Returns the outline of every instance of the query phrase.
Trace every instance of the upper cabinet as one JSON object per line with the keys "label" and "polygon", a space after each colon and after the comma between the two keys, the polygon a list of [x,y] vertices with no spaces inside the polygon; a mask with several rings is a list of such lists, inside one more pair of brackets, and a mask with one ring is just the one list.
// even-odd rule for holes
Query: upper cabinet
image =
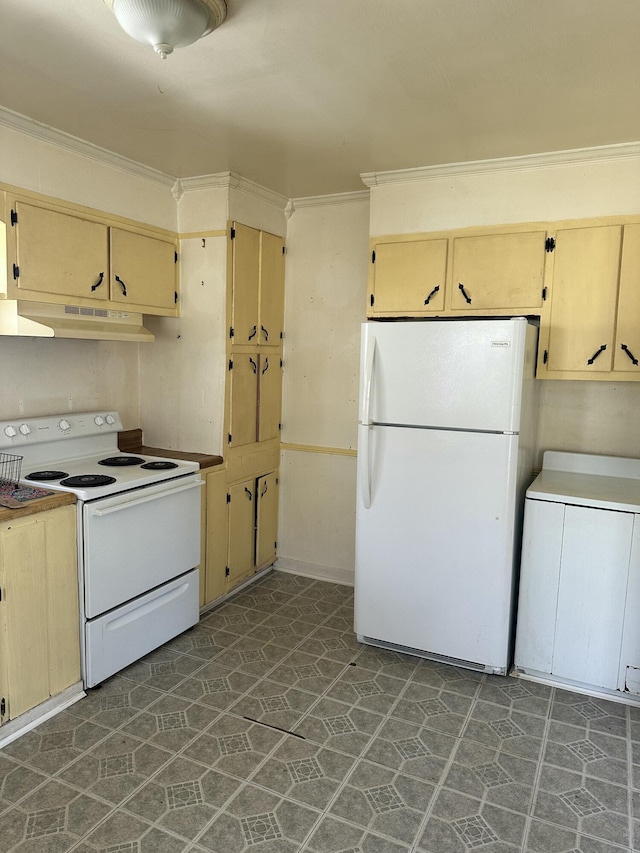
{"label": "upper cabinet", "polygon": [[134,304],[146,306],[146,313],[155,313],[153,309],[161,309],[165,311],[174,311],[177,300],[177,286],[176,277],[177,261],[175,241],[152,236],[118,228],[111,228],[110,255],[111,262],[110,293],[111,300],[126,305]]}
{"label": "upper cabinet", "polygon": [[70,298],[107,299],[109,286],[109,229],[105,224],[43,207],[16,199],[11,215],[15,238],[16,262],[13,266],[12,277],[22,297],[29,291],[44,299],[48,293]]}
{"label": "upper cabinet", "polygon": [[503,315],[540,313],[543,289],[546,231],[542,229],[525,230],[516,226],[511,230],[492,228],[422,234],[382,237],[372,240],[368,304],[368,316],[379,317]]}
{"label": "upper cabinet", "polygon": [[548,277],[549,299],[542,317],[538,372],[540,378],[576,379],[640,380],[640,223],[623,221],[556,229],[550,273]]}
{"label": "upper cabinet", "polygon": [[445,284],[448,244],[448,239],[399,238],[376,241],[372,249],[369,306],[370,316],[400,316],[442,313],[444,308]]}
{"label": "upper cabinet", "polygon": [[457,237],[452,238],[452,271],[449,306],[452,312],[465,312],[507,310],[514,313],[527,313],[534,307],[541,311],[545,258],[546,230],[535,230],[522,232],[489,234]]}
{"label": "upper cabinet", "polygon": [[6,191],[6,207],[9,297],[51,303],[73,302],[74,304],[123,310],[125,306],[135,312],[177,316],[178,286],[177,237],[170,232],[34,195],[24,195]]}
{"label": "upper cabinet", "polygon": [[229,335],[232,346],[271,347],[280,347],[282,342],[284,309],[284,241],[281,237],[234,222],[231,227],[231,253],[232,287],[231,291]]}

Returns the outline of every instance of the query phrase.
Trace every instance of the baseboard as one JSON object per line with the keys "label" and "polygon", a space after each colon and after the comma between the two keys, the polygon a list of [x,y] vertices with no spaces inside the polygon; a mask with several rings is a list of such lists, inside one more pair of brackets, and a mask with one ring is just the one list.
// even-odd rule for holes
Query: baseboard
{"label": "baseboard", "polygon": [[71,686],[60,693],[3,725],[0,731],[0,749],[21,736],[72,705],[86,695],[81,682]]}
{"label": "baseboard", "polygon": [[354,586],[354,572],[346,569],[305,562],[282,557],[278,557],[274,566],[275,570],[329,582],[350,586]]}

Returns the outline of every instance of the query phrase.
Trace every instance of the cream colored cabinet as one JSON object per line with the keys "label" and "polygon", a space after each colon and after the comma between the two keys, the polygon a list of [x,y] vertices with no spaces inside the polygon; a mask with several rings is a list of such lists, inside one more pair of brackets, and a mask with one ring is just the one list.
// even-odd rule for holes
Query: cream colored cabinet
{"label": "cream colored cabinet", "polygon": [[22,296],[27,292],[38,294],[44,301],[49,293],[61,296],[106,301],[109,293],[109,229],[105,224],[44,207],[25,201],[17,200],[14,205],[13,225],[16,239],[16,262],[12,266],[11,275]]}
{"label": "cream colored cabinet", "polygon": [[538,375],[543,378],[595,379],[615,380],[640,378],[637,362],[640,356],[640,299],[638,295],[640,250],[640,224],[613,223],[585,227],[561,228],[556,231],[548,310],[543,314],[539,355]]}
{"label": "cream colored cabinet", "polygon": [[280,347],[283,334],[284,302],[284,242],[281,237],[234,222],[231,227],[231,281],[229,338],[232,346],[273,347]]}
{"label": "cream colored cabinet", "polygon": [[282,362],[278,352],[233,352],[228,363],[229,411],[229,427],[227,439],[229,447],[238,447],[279,437],[280,425],[282,386]]}
{"label": "cream colored cabinet", "polygon": [[624,225],[618,297],[615,350],[613,365],[614,374],[629,373],[640,376],[640,223]]}
{"label": "cream colored cabinet", "polygon": [[255,572],[256,481],[254,478],[233,485],[228,488],[228,542],[227,587],[232,587]]}
{"label": "cream colored cabinet", "polygon": [[80,681],[79,613],[75,522],[76,508],[70,505],[0,523],[0,658],[1,662],[0,679],[4,711],[1,722],[7,722]]}
{"label": "cream colored cabinet", "polygon": [[275,562],[277,543],[279,477],[276,472],[272,472],[257,479],[256,496],[257,505],[256,512],[256,570],[269,565]]}
{"label": "cream colored cabinet", "polygon": [[177,242],[175,235],[144,225],[35,195],[22,196],[6,192],[9,297],[53,303],[71,302],[76,305],[122,311],[125,306],[133,312],[177,316],[178,281]]}
{"label": "cream colored cabinet", "polygon": [[202,491],[201,563],[199,567],[200,571],[200,606],[202,607],[224,594],[227,583],[226,573],[228,542],[227,475],[224,464],[200,471],[206,485]]}
{"label": "cream colored cabinet", "polygon": [[111,262],[110,297],[112,301],[128,305],[132,304],[146,306],[146,313],[152,313],[152,309],[175,310],[177,299],[176,265],[177,261],[176,244],[174,240],[159,238],[113,227],[110,230],[110,253]]}
{"label": "cream colored cabinet", "polygon": [[451,311],[458,313],[484,312],[498,310],[508,310],[514,313],[540,313],[543,299],[543,283],[545,264],[546,231],[542,230],[533,231],[483,234],[479,235],[454,237],[451,242],[451,284],[448,303]]}
{"label": "cream colored cabinet", "polygon": [[257,477],[251,477],[229,487],[227,493],[228,519],[228,553],[226,573],[228,589],[247,579],[257,571],[270,565],[275,561],[277,544],[278,502],[278,490],[279,480],[277,470]]}
{"label": "cream colored cabinet", "polygon": [[429,315],[442,313],[445,305],[445,290],[448,239],[416,239],[409,236],[376,240],[372,243],[369,281],[368,312],[371,317],[386,316]]}

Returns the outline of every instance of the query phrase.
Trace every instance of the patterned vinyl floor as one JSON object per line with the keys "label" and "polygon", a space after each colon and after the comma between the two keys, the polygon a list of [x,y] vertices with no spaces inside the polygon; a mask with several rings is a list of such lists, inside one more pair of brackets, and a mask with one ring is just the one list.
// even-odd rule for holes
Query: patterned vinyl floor
{"label": "patterned vinyl floor", "polygon": [[0,853],[290,853],[601,853],[640,851],[640,709],[516,679],[487,676],[357,644],[352,628],[352,589],[275,572],[208,615],[193,629],[119,674],[67,710],[0,750]]}

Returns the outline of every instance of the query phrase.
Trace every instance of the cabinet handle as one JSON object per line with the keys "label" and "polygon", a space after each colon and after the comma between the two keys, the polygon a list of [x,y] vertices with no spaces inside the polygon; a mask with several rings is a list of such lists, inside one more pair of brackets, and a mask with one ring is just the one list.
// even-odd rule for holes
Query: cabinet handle
{"label": "cabinet handle", "polygon": [[122,295],[126,297],[127,297],[127,290],[125,282],[117,275],[115,275],[115,279],[120,285],[122,289]]}
{"label": "cabinet handle", "polygon": [[269,335],[267,329],[263,326],[261,324],[261,330],[265,337],[265,339],[268,343],[269,337]]}
{"label": "cabinet handle", "polygon": [[93,292],[103,283],[104,277],[104,272],[101,272],[97,280],[91,287],[91,291]]}
{"label": "cabinet handle", "polygon": [[252,366],[253,371],[257,376],[257,363],[251,358],[249,358],[249,361]]}
{"label": "cabinet handle", "polygon": [[268,370],[269,366],[268,358],[269,357],[265,358],[265,365],[261,373],[263,376],[267,370]]}
{"label": "cabinet handle", "polygon": [[246,486],[244,490],[247,495],[249,500],[251,501],[253,498],[252,492],[251,492]]}
{"label": "cabinet handle", "polygon": [[248,336],[248,340],[252,340],[252,339],[257,333],[257,327],[255,324],[252,328],[252,331],[250,335]]}
{"label": "cabinet handle", "polygon": [[468,304],[471,304],[472,300],[468,295],[465,290],[463,283],[459,283],[458,287],[462,294],[465,300]]}
{"label": "cabinet handle", "polygon": [[596,359],[600,356],[602,352],[606,350],[607,346],[608,345],[604,344],[592,355],[592,357],[587,360],[587,364],[592,365]]}
{"label": "cabinet handle", "polygon": [[639,362],[637,358],[635,358],[631,351],[629,349],[626,344],[621,344],[621,348],[626,354],[629,358],[632,361],[633,365],[638,365]]}
{"label": "cabinet handle", "polygon": [[431,299],[439,292],[440,288],[440,286],[435,286],[432,290],[428,295],[424,302],[424,305],[428,305]]}
{"label": "cabinet handle", "polygon": [[267,493],[268,489],[268,485],[265,481],[264,486],[264,487],[261,493],[261,499]]}

